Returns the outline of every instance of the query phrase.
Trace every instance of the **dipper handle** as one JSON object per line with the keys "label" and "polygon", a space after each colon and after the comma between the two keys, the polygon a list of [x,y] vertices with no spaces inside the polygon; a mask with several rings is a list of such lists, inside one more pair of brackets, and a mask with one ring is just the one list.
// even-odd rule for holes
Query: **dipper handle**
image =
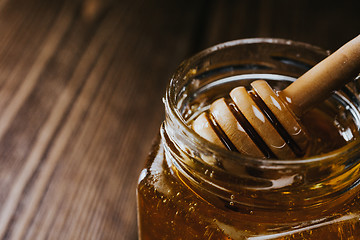
{"label": "dipper handle", "polygon": [[285,89],[279,93],[281,97],[288,105],[297,117],[299,117],[308,109],[315,104],[322,101],[331,95],[332,92],[339,89],[348,82],[356,77],[360,72],[360,35],[359,35],[347,43],[325,59],[308,71]]}

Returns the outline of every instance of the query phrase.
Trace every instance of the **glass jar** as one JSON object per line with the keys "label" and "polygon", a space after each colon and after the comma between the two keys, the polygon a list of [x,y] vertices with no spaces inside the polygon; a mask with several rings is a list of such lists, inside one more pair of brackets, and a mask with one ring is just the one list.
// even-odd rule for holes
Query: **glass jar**
{"label": "glass jar", "polygon": [[[279,160],[273,159],[257,159],[226,150],[207,141],[196,134],[191,127],[191,121],[201,112],[207,109],[214,100],[227,94],[235,87],[241,85],[248,87],[253,80],[266,79],[273,88],[280,90],[328,55],[326,51],[308,44],[279,39],[246,39],[224,43],[208,49],[183,62],[172,77],[164,99],[166,115],[159,134],[140,176],[137,189],[139,238],[143,240],[152,239],[300,239],[360,239],[360,196],[359,192],[360,168],[359,134],[360,118],[360,105],[358,78],[317,106],[318,112],[326,111],[326,114],[306,117],[304,121],[308,121],[316,134],[322,132],[320,136],[310,143],[311,156],[298,159]],[[329,134],[327,124],[336,130]]]}

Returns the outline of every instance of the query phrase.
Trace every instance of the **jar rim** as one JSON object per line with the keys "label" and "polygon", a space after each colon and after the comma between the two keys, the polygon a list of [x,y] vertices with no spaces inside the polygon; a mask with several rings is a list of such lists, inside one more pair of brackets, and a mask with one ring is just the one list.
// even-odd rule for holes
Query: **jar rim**
{"label": "jar rim", "polygon": [[244,155],[240,153],[228,150],[220,147],[204,139],[195,132],[188,124],[176,106],[176,93],[173,86],[177,83],[178,79],[191,63],[196,61],[215,51],[242,44],[260,44],[264,43],[273,44],[291,45],[305,48],[325,56],[329,55],[329,51],[326,51],[319,47],[307,43],[279,38],[248,38],[242,39],[234,40],[218,44],[201,51],[193,56],[182,62],[173,75],[167,88],[164,100],[165,108],[166,112],[170,115],[171,120],[179,127],[181,127],[181,131],[185,133],[188,137],[184,139],[189,147],[196,149],[200,152],[207,152],[208,155],[213,155],[218,156],[222,159],[235,160],[240,158],[243,164],[251,164],[273,166],[289,166],[314,163],[319,162],[323,162],[327,160],[334,160],[334,158],[346,153],[357,151],[360,147],[360,140],[356,139],[348,143],[344,146],[329,152],[322,154],[303,158],[289,159],[262,159]]}

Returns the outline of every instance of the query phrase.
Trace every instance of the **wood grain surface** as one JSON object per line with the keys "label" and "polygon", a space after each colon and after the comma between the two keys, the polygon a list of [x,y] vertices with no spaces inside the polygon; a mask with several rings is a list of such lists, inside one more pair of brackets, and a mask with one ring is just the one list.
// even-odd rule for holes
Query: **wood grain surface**
{"label": "wood grain surface", "polygon": [[158,132],[164,113],[161,100],[172,72],[181,61],[202,49],[221,42],[240,38],[259,37],[286,38],[310,43],[333,50],[360,33],[359,1],[298,1],[272,0],[221,1],[211,0],[157,1],[73,0],[0,0],[0,239],[137,239],[136,208],[135,190],[138,177],[151,145],[152,140]]}

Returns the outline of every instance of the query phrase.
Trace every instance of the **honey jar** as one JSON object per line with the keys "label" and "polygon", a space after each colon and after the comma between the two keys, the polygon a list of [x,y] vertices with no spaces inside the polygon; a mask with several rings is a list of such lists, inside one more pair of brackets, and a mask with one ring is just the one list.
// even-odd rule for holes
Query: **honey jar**
{"label": "honey jar", "polygon": [[310,137],[305,153],[301,157],[293,159],[255,158],[222,148],[200,137],[191,127],[191,123],[201,112],[206,111],[214,100],[226,96],[231,89],[238,86],[249,88],[251,82],[260,79],[266,80],[273,88],[279,90],[283,89],[317,63],[326,57],[329,53],[319,48],[308,44],[288,40],[263,38],[238,40],[220,44],[205,50],[182,63],[173,76],[164,96],[165,112],[165,119],[143,169],[140,173],[137,192],[139,238],[143,240],[166,239],[230,239],[234,240],[247,239],[360,239],[360,143],[359,139],[360,115],[359,77],[350,81],[347,85],[323,102],[317,104],[299,119]]}

